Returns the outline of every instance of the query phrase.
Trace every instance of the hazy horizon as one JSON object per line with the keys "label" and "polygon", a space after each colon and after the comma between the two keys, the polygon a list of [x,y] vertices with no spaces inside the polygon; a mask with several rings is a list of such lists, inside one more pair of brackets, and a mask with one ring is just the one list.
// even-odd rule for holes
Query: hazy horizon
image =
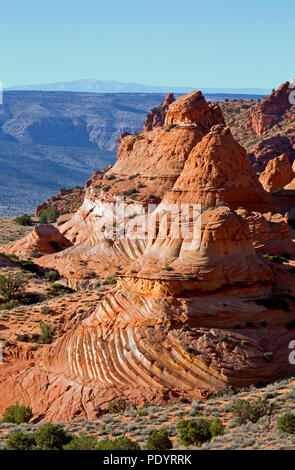
{"label": "hazy horizon", "polygon": [[175,0],[151,1],[145,5],[135,0],[100,2],[96,0],[86,0],[79,2],[54,0],[47,2],[36,0],[10,0],[2,9],[0,38],[3,45],[0,56],[1,70],[0,80],[5,88],[27,85],[77,81],[83,77],[99,77],[101,81],[112,80],[127,83],[132,82],[152,86],[231,89],[236,88],[276,89],[281,83],[294,78],[293,53],[293,29],[295,5],[291,0],[286,0],[280,9],[275,0],[248,1],[245,5],[231,0],[224,2],[213,0],[209,6],[198,0],[188,0],[182,7]]}

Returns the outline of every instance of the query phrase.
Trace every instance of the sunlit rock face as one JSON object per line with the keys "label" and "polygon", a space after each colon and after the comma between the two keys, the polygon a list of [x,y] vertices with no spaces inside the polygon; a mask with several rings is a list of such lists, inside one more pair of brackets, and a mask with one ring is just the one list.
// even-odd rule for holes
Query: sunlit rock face
{"label": "sunlit rock face", "polygon": [[[102,175],[93,177],[88,186],[84,203],[72,219],[63,225],[63,234],[75,245],[59,253],[39,258],[39,264],[55,267],[70,280],[77,279],[83,281],[92,273],[94,279],[102,278],[120,267],[116,274],[117,283],[97,306],[94,312],[41,353],[34,368],[16,373],[2,382],[3,403],[8,401],[8,387],[18,382],[15,395],[20,401],[24,394],[24,384],[28,385],[32,393],[29,400],[36,415],[58,420],[79,415],[92,416],[97,407],[106,408],[109,402],[119,397],[138,405],[146,401],[159,404],[176,401],[180,395],[192,398],[229,385],[240,386],[274,379],[290,370],[287,345],[293,333],[287,328],[294,315],[295,288],[289,264],[272,263],[270,255],[293,254],[293,244],[285,217],[276,213],[276,207],[270,194],[264,190],[250,164],[245,151],[234,139],[229,128],[225,126],[218,107],[208,105],[199,91],[169,103],[164,126],[143,133],[142,138],[126,135],[120,142],[118,162]],[[124,214],[120,223],[114,227],[115,197],[137,181],[142,183],[146,177],[146,188],[140,188],[132,200],[127,194]],[[158,191],[155,207],[148,212],[146,191]],[[46,397],[41,404],[36,398],[47,382]],[[265,361],[265,352],[272,354],[272,362]],[[124,237],[116,236],[124,228]],[[104,192],[106,183],[112,188]]]}
{"label": "sunlit rock face", "polygon": [[7,246],[5,249],[5,254],[15,254],[20,257],[24,258],[29,257],[33,254],[37,253],[40,254],[48,254],[62,251],[73,245],[57,228],[49,224],[37,225],[26,237]]}
{"label": "sunlit rock face", "polygon": [[265,169],[260,176],[259,179],[265,190],[270,192],[273,191],[277,191],[283,188],[291,182],[295,176],[292,167],[286,154],[283,154],[269,161]]}

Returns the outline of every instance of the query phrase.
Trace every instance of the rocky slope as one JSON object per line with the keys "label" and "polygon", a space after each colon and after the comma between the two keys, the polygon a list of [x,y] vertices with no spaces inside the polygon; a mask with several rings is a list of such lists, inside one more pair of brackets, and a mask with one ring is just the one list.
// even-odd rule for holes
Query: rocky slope
{"label": "rocky slope", "polygon": [[[82,288],[99,279],[115,284],[90,315],[73,325],[57,341],[36,353],[34,363],[24,362],[18,366],[7,356],[0,380],[0,408],[11,404],[11,388],[14,393],[13,400],[32,404],[35,419],[59,421],[81,415],[92,417],[116,398],[122,398],[138,406],[146,401],[160,404],[182,398],[204,397],[213,390],[271,380],[292,370],[288,360],[288,345],[293,336],[295,310],[294,265],[294,246],[285,215],[280,210],[273,195],[264,190],[248,160],[246,152],[236,141],[226,125],[219,106],[208,105],[200,92],[194,92],[170,103],[166,113],[164,125],[134,136],[124,135],[120,140],[117,163],[109,169],[94,174],[87,184],[84,202],[73,217],[58,228],[73,245],[64,251],[35,259],[42,266],[56,268],[69,285]],[[125,207],[115,208],[116,196],[126,195]],[[155,201],[151,211],[146,204]],[[114,222],[116,209],[118,217]]]}
{"label": "rocky slope", "polygon": [[241,145],[245,147],[251,159],[253,165],[256,170],[260,172],[264,170],[269,160],[284,153],[287,155],[291,165],[295,157],[295,107],[291,103],[289,99],[292,90],[290,82],[286,82],[261,101],[255,102],[253,101],[237,100],[221,103],[222,108],[226,122],[230,125],[233,133]]}

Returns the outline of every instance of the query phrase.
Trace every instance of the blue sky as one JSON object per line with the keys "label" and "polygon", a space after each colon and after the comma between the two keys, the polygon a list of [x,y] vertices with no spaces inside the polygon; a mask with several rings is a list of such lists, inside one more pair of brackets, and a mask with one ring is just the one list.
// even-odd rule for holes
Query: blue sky
{"label": "blue sky", "polygon": [[200,0],[7,0],[1,2],[0,53],[0,79],[4,86],[77,80],[82,78],[136,82],[151,85],[207,87],[249,87],[272,88],[295,77],[294,42],[295,0],[285,0],[280,3],[276,0],[250,0],[243,2],[239,0],[215,0],[209,1]]}

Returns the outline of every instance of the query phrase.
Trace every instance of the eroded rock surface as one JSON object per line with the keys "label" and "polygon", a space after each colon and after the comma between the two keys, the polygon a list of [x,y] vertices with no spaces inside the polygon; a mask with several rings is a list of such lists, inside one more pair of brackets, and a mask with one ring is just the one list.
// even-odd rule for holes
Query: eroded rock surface
{"label": "eroded rock surface", "polygon": [[286,154],[282,154],[282,155],[273,159],[269,161],[264,172],[260,175],[259,180],[265,190],[270,192],[279,190],[291,182],[294,177],[294,173],[291,165]]}
{"label": "eroded rock surface", "polygon": [[[210,391],[228,386],[239,386],[271,380],[290,371],[288,344],[293,335],[295,289],[292,259],[294,248],[286,218],[279,213],[272,197],[259,182],[245,151],[236,141],[224,123],[219,107],[207,104],[199,91],[180,98],[169,105],[164,126],[135,135],[125,135],[120,142],[117,163],[107,171],[96,173],[87,185],[84,204],[70,220],[61,225],[62,232],[74,245],[63,251],[39,258],[37,262],[45,266],[55,267],[70,281],[102,278],[116,271],[116,284],[105,296],[91,315],[74,324],[52,345],[44,347],[31,367],[24,359],[21,365],[6,363],[0,378],[1,408],[11,404],[10,389],[14,391],[14,400],[32,405],[35,419],[59,421],[77,416],[93,417],[98,409],[106,409],[110,402],[120,397],[138,406],[146,401],[159,404],[176,401],[182,395],[191,399],[208,395]],[[121,223],[126,233],[120,239],[116,235],[121,226],[113,226],[114,202],[117,195],[132,188],[136,182],[135,190],[126,194],[127,212]],[[187,210],[182,221],[186,230],[180,231],[180,213],[184,203]],[[145,211],[145,205],[156,197],[156,204],[151,212]],[[273,262],[271,255],[279,255],[278,263]],[[195,206],[203,210],[194,214]],[[110,227],[116,231],[109,235]]]}
{"label": "eroded rock surface", "polygon": [[57,228],[49,224],[37,225],[26,237],[7,246],[5,249],[5,254],[15,254],[20,257],[29,257],[35,253],[46,254],[59,252],[71,246],[72,244],[65,236],[61,234]]}

